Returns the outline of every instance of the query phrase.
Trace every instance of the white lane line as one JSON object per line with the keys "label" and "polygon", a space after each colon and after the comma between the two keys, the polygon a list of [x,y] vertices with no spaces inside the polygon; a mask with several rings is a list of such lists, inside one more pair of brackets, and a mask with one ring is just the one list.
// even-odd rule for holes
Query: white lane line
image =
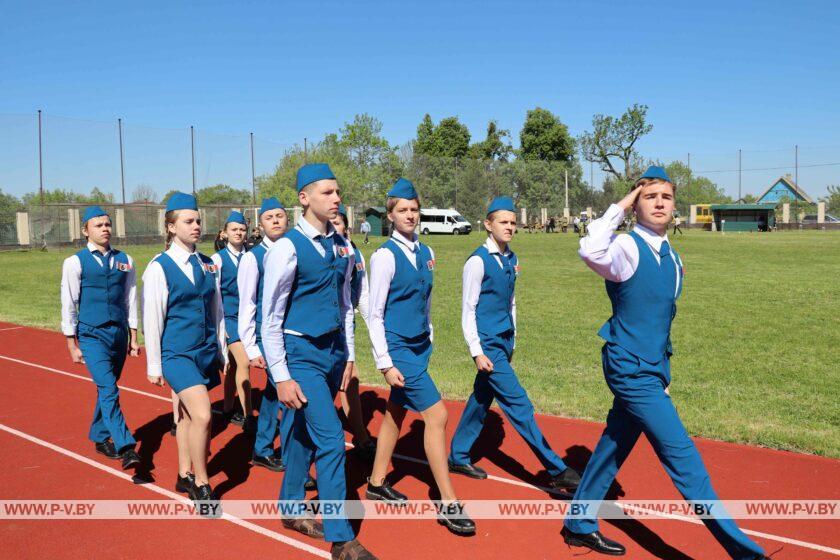
{"label": "white lane line", "polygon": [[8,331],[15,330],[23,329],[25,327],[17,326],[19,327],[14,327],[0,328],[0,332],[4,331]]}
{"label": "white lane line", "polygon": [[[742,528],[742,532],[756,537],[828,553],[840,556],[840,550],[826,546],[772,534]],[[510,485],[561,495],[566,494],[553,489],[536,486],[519,480],[506,478],[488,474],[488,479]],[[0,358],[12,361],[21,364],[38,368],[55,373],[87,381],[92,381],[85,377],[40,365],[0,355]],[[656,514],[659,517],[686,522],[693,524],[703,524],[698,520],[676,514],[664,514]],[[394,453],[393,457],[419,464],[428,465],[427,461],[417,458]],[[171,399],[129,388],[120,387],[121,389],[154,398],[171,402]],[[624,507],[624,503],[616,501],[611,503],[618,506]],[[344,443],[348,447],[354,447],[349,443]]]}
{"label": "white lane line", "polygon": [[[100,470],[118,478],[125,480],[140,488],[144,488],[190,506],[190,500],[180,495],[151,483],[136,485],[129,474],[104,465],[84,456],[0,423],[0,429],[6,432],[61,454],[65,456]],[[224,512],[221,519],[316,556],[327,559],[331,558],[330,553],[305,543],[281,534]]]}
{"label": "white lane line", "polygon": [[[78,379],[89,382],[93,382],[90,378],[76,374],[60,370],[37,364],[25,361],[2,355],[0,355],[0,358],[23,365],[41,369],[54,373]],[[134,393],[171,403],[172,402],[171,398],[119,385],[119,389],[123,391]]]}

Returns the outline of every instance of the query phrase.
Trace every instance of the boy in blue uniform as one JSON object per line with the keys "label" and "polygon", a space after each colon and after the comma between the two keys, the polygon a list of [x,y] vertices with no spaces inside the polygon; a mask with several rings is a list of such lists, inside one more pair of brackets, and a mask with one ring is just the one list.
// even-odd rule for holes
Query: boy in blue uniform
{"label": "boy in blue uniform", "polygon": [[[346,497],[344,432],[333,403],[337,392],[345,388],[351,374],[354,360],[354,337],[350,282],[354,259],[346,241],[336,233],[330,221],[336,217],[340,201],[338,183],[327,164],[308,164],[299,169],[296,179],[299,201],[304,210],[302,220],[268,251],[265,260],[262,336],[268,368],[277,388],[279,400],[290,409],[284,415],[292,419],[291,429],[282,433],[286,468],[280,494],[280,500],[300,502],[304,499],[303,487],[314,455],[320,500],[343,501]],[[359,543],[345,516],[326,518],[322,524],[307,516],[285,516],[282,525],[313,537],[322,537],[332,543],[331,558],[343,560],[376,558]]]}
{"label": "boy in blue uniform", "polygon": [[134,449],[136,442],[126,424],[119,402],[119,391],[117,386],[127,354],[138,357],[136,287],[136,271],[131,256],[110,247],[112,225],[109,215],[99,206],[91,206],[84,210],[82,230],[88,241],[86,247],[64,261],[61,286],[62,325],[71,359],[76,363],[85,363],[97,388],[97,400],[88,437],[95,443],[96,451],[112,459],[121,459],[123,469],[139,464],[140,458]]}
{"label": "boy in blue uniform", "polygon": [[[675,186],[662,167],[650,166],[632,190],[619,204],[612,204],[602,217],[590,223],[587,236],[581,240],[579,253],[588,266],[605,279],[607,292],[612,304],[613,314],[598,333],[606,341],[601,351],[605,379],[614,397],[613,406],[608,415],[606,428],[587,466],[573,501],[602,500],[639,436],[644,433],[677,488],[686,500],[709,502],[718,500],[700,455],[681,422],[668,391],[671,380],[670,357],[673,352],[670,339],[671,324],[676,312],[676,302],[682,290],[683,270],[681,259],[670,247],[666,231],[674,208]],[[589,509],[586,515],[566,518],[562,534],[567,545],[586,547],[608,555],[623,555],[626,549],[620,544],[607,538],[598,531],[597,512]],[[744,534],[723,511],[720,516],[702,520],[732,559],[746,560],[765,559],[762,549]],[[630,209],[634,210],[639,222],[630,234],[613,235]]]}
{"label": "boy in blue uniform", "polygon": [[285,426],[280,426],[281,403],[277,399],[276,389],[267,370],[264,350],[261,333],[264,283],[264,259],[267,252],[285,233],[288,228],[288,217],[282,203],[273,197],[263,199],[258,216],[264,235],[263,239],[242,257],[238,270],[237,286],[239,294],[238,334],[252,366],[266,370],[266,384],[262,395],[252,461],[252,465],[263,467],[275,472],[283,471],[285,467],[281,458],[274,450],[274,441],[278,434]]}
{"label": "boy in blue uniform", "polygon": [[[241,426],[246,433],[256,431],[256,423],[251,404],[250,361],[238,334],[239,293],[237,283],[239,263],[245,254],[245,239],[247,228],[245,217],[241,212],[231,211],[220,234],[223,245],[211,258],[220,274],[220,285],[225,316],[225,332],[228,351],[228,363],[224,383],[224,399],[223,412],[230,423]],[[235,411],[235,398],[238,394],[242,412]]]}
{"label": "boy in blue uniform", "polygon": [[536,423],[533,406],[510,364],[515,343],[516,311],[514,291],[519,269],[519,257],[510,249],[509,244],[516,230],[516,214],[513,200],[508,197],[500,197],[493,200],[488,209],[485,225],[488,235],[486,242],[475,251],[465,264],[463,275],[462,327],[469,350],[478,370],[471,395],[452,440],[449,462],[449,471],[484,480],[487,476],[486,471],[470,463],[469,451],[480,433],[489,408],[495,398],[516,430],[525,440],[551,476],[551,487],[574,491],[580,480],[578,473],[567,466],[551,448]]}

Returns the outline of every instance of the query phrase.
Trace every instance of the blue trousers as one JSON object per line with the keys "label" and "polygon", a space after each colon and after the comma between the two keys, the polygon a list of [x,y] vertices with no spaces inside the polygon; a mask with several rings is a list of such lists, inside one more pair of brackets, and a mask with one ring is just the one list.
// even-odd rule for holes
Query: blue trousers
{"label": "blue trousers", "polygon": [[[338,331],[317,338],[289,335],[285,336],[288,366],[292,377],[299,385],[308,402],[299,410],[288,409],[285,415],[291,418],[292,426],[283,439],[283,457],[287,467],[281,487],[280,500],[302,501],[305,497],[303,488],[314,455],[318,486],[319,499],[345,501],[346,495],[344,430],[334,405],[334,399],[338,391],[346,361],[344,338]],[[345,515],[339,518],[324,518],[325,540],[329,542],[342,542],[354,539],[355,535]]]}
{"label": "blue trousers", "polygon": [[118,451],[135,446],[136,442],[127,426],[119,401],[119,391],[117,385],[127,355],[128,339],[128,331],[125,325],[110,324],[102,327],[93,327],[80,323],[77,329],[78,342],[88,370],[97,388],[97,399],[92,422],[89,432],[89,440],[101,443],[110,437]]}
{"label": "blue trousers", "polygon": [[[607,383],[614,396],[614,404],[607,417],[607,425],[586,468],[573,501],[602,500],[641,433],[645,434],[666,471],[681,494],[688,502],[702,502],[718,500],[705,467],[698,451],[683,425],[669,395],[663,392],[670,380],[670,365],[667,356],[657,364],[648,363],[614,344],[605,344],[602,350],[602,364]],[[751,559],[765,552],[744,534],[728,515],[702,521],[733,559]],[[572,532],[589,533],[598,530],[597,512],[590,509],[591,517],[565,520],[565,524]]]}
{"label": "blue trousers", "polygon": [[493,373],[478,372],[475,379],[474,388],[452,439],[450,461],[461,465],[470,463],[470,450],[481,432],[489,408],[495,398],[508,419],[551,475],[558,475],[568,467],[551,448],[542,433],[535,419],[533,406],[525,390],[521,385],[510,363],[513,347],[513,332],[493,337],[481,337],[481,344],[486,356],[494,363]]}
{"label": "blue trousers", "polygon": [[[278,398],[276,387],[268,370],[266,370],[266,384],[262,396],[258,419],[257,430],[254,446],[254,455],[262,457],[274,455],[274,441],[278,434],[278,426],[283,441],[283,434],[288,432],[291,427],[291,418],[284,414],[285,408]],[[262,342],[258,340],[258,345],[263,356],[265,356]],[[283,420],[278,419],[282,414]]]}

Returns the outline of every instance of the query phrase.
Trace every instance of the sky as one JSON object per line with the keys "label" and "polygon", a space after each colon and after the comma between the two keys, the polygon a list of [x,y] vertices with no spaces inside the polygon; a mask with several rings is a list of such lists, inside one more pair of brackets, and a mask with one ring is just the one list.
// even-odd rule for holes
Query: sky
{"label": "sky", "polygon": [[[483,139],[490,118],[512,132],[515,146],[527,110],[539,106],[555,112],[575,136],[590,128],[593,113],[620,115],[631,103],[646,103],[653,131],[638,144],[642,156],[663,161],[691,158],[691,166],[736,196],[738,189],[738,149],[742,149],[742,193],[760,194],[777,176],[794,172],[795,146],[799,146],[799,182],[813,197],[824,196],[828,184],[840,184],[840,2],[533,2],[455,1],[346,2],[212,1],[132,3],[0,0],[0,189],[18,195],[38,188],[36,111],[43,110],[44,186],[88,190],[94,185],[115,193],[121,188],[116,118],[123,118],[126,189],[145,183],[162,193],[176,186],[190,188],[190,126],[195,126],[198,186],[223,182],[246,188],[250,183],[249,133],[254,133],[256,173],[270,172],[285,147],[337,131],[356,114],[367,112],[383,121],[383,134],[394,145],[411,141],[425,112],[437,120],[454,114],[469,127],[474,142]],[[598,186],[604,175],[596,169],[593,178]]]}

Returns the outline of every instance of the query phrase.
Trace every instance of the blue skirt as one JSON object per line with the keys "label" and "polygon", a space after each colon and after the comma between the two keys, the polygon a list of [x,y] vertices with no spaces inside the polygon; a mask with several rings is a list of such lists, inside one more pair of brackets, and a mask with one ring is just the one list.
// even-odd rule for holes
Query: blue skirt
{"label": "blue skirt", "polygon": [[389,354],[395,367],[400,370],[405,379],[405,387],[391,387],[389,402],[417,412],[423,412],[441,400],[441,396],[436,387],[428,371],[428,365],[432,351],[432,343],[427,334],[416,338],[407,339],[386,331],[386,338]]}

